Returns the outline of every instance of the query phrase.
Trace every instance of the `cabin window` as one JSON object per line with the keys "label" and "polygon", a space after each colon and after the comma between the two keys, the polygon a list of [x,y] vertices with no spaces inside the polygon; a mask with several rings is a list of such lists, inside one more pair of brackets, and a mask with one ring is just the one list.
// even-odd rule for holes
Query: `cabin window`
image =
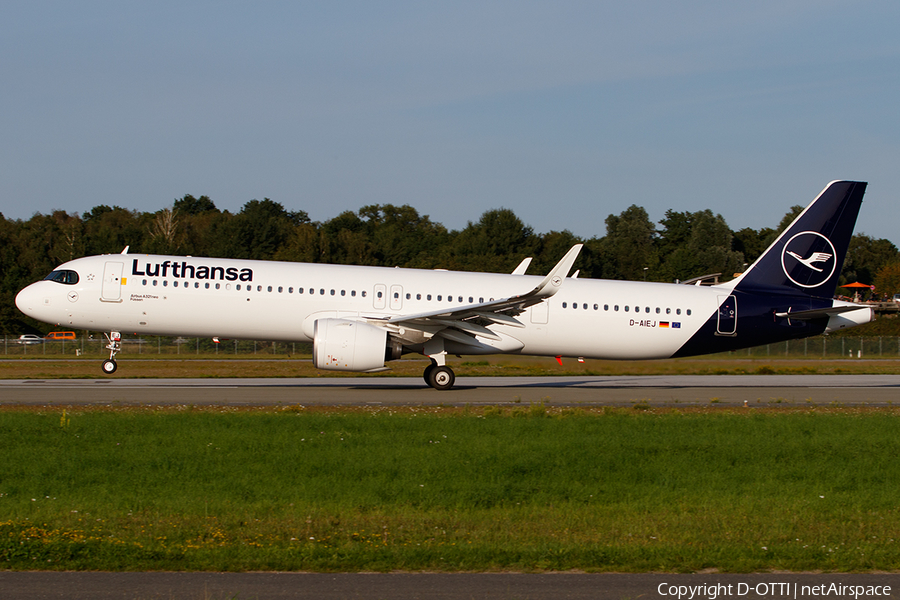
{"label": "cabin window", "polygon": [[409,300],[411,299],[411,295],[410,293],[406,293],[406,299]]}
{"label": "cabin window", "polygon": [[205,288],[208,289],[210,288],[210,284],[208,283],[209,282],[205,283]]}
{"label": "cabin window", "polygon": [[356,292],[357,291],[353,290],[351,292],[351,297],[355,297],[356,296]]}
{"label": "cabin window", "polygon": [[474,301],[473,297],[469,297],[468,299],[468,303],[474,303]]}
{"label": "cabin window", "polygon": [[442,301],[442,295],[438,295],[437,297],[437,301]]}
{"label": "cabin window", "polygon": [[655,310],[656,314],[660,314],[661,310],[658,306]]}
{"label": "cabin window", "polygon": [[220,283],[216,283],[215,285],[215,289],[217,289],[217,290],[221,288],[221,284]]}
{"label": "cabin window", "polygon": [[689,316],[692,314],[691,311],[691,309],[687,309],[686,311],[686,315]]}
{"label": "cabin window", "polygon": [[666,314],[671,314],[671,310],[670,308],[666,308]]}
{"label": "cabin window", "polygon": [[346,290],[341,290],[341,296],[346,296]]}
{"label": "cabin window", "polygon": [[645,313],[650,313],[651,311],[650,312],[650,307],[648,306],[649,307],[645,307]]}
{"label": "cabin window", "polygon": [[619,310],[619,306],[617,305],[614,306],[614,311],[618,312]]}
{"label": "cabin window", "polygon": [[567,308],[567,302],[563,302],[562,304],[562,308]]}
{"label": "cabin window", "polygon": [[680,315],[681,313],[681,309],[679,308],[677,309],[676,310],[676,315]]}
{"label": "cabin window", "polygon": [[423,299],[422,298],[422,295],[419,293],[416,294],[416,299],[419,300]]}
{"label": "cabin window", "polygon": [[367,292],[365,291],[361,291],[361,297],[365,297],[364,298],[367,296]]}
{"label": "cabin window", "polygon": [[604,308],[604,311],[608,311],[609,309],[609,305],[607,304],[605,304],[603,308]]}
{"label": "cabin window", "polygon": [[595,311],[599,309],[599,305],[595,303],[593,306],[593,308]]}
{"label": "cabin window", "polygon": [[153,280],[152,284],[153,286],[157,286],[158,282],[157,280]]}
{"label": "cabin window", "polygon": [[325,291],[324,289],[320,289],[320,295],[325,295]]}
{"label": "cabin window", "polygon": [[624,305],[624,308],[625,312],[629,312],[630,308],[627,304],[625,307]]}
{"label": "cabin window", "polygon": [[291,294],[293,293],[293,288],[291,287],[288,288],[288,293]]}
{"label": "cabin window", "polygon": [[336,294],[336,291],[333,289],[330,290],[330,295],[333,296]]}
{"label": "cabin window", "polygon": [[484,298],[482,297],[479,298],[479,303],[484,303]]}
{"label": "cabin window", "polygon": [[377,298],[380,299],[383,297],[383,293],[380,291],[378,291],[377,294]]}
{"label": "cabin window", "polygon": [[283,288],[284,287],[280,286],[278,288],[278,293],[283,293]]}

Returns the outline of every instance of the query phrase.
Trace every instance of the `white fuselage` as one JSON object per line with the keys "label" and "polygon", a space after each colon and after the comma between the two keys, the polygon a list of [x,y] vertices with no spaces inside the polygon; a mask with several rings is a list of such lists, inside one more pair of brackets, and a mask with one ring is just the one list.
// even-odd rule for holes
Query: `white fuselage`
{"label": "white fuselage", "polygon": [[[315,321],[326,317],[366,320],[455,309],[525,293],[542,279],[534,276],[407,269],[128,254],[97,256],[73,260],[58,268],[77,272],[78,283],[70,285],[44,280],[31,285],[17,296],[17,306],[31,318],[71,328],[151,335],[172,335],[280,341],[312,341]],[[536,355],[626,359],[662,358],[671,356],[713,315],[731,291],[727,288],[567,278],[554,296],[532,306],[516,318],[525,327],[497,324],[489,326],[502,340],[484,340],[482,349],[462,348],[459,353],[511,352]],[[446,350],[456,353],[450,341]]]}

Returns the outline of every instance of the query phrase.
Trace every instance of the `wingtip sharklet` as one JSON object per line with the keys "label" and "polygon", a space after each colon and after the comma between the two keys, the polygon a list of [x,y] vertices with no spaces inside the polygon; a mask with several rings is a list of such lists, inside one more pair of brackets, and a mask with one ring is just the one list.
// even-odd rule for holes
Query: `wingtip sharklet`
{"label": "wingtip sharklet", "polygon": [[583,246],[584,245],[579,243],[573,246],[566,254],[531,293],[531,294],[542,298],[546,298],[554,295],[560,288],[563,281],[571,270]]}

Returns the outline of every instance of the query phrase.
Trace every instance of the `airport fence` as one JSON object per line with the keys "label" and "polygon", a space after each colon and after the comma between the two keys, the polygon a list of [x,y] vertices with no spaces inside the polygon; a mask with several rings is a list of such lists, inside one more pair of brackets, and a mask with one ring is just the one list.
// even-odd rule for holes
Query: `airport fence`
{"label": "airport fence", "polygon": [[[312,344],[306,343],[236,340],[223,340],[219,344],[208,338],[158,337],[146,337],[124,338],[119,356],[154,355],[215,357],[240,356],[282,356],[309,355],[312,351]],[[714,355],[718,357],[783,358],[900,358],[900,336],[869,337],[818,336],[810,338],[770,344]],[[106,339],[95,336],[82,336],[72,340],[45,340],[35,343],[23,344],[15,337],[3,338],[3,354],[8,357],[67,356],[107,356]]]}
{"label": "airport fence", "polygon": [[[122,338],[122,351],[117,356],[149,355],[224,357],[237,355],[242,356],[287,356],[311,354],[312,344],[299,342],[294,343],[282,342],[238,340],[223,340],[219,344],[208,338],[158,337],[146,337]],[[3,352],[6,357],[71,356],[108,356],[109,351],[106,347],[108,342],[105,338],[94,336],[84,336],[71,340],[46,340],[36,343],[19,343],[18,338],[4,338]]]}

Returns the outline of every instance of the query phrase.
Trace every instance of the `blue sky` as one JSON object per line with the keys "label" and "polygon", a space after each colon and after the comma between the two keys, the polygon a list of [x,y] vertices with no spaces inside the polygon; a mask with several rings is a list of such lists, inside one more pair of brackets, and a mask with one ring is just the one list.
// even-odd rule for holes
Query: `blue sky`
{"label": "blue sky", "polygon": [[250,199],[267,197],[321,221],[372,203],[408,204],[454,230],[493,208],[509,208],[538,232],[567,229],[582,237],[603,236],[606,217],[637,203],[657,222],[667,210],[715,210],[734,228],[775,226],[791,205],[807,204],[834,178],[860,179],[870,183],[856,231],[900,243],[896,195],[900,182],[900,3],[807,1],[713,2],[457,2],[37,2],[5,3],[0,21],[0,212],[9,219],[60,209],[82,213],[101,203],[154,212],[186,194],[209,195],[219,208],[237,211]]}

